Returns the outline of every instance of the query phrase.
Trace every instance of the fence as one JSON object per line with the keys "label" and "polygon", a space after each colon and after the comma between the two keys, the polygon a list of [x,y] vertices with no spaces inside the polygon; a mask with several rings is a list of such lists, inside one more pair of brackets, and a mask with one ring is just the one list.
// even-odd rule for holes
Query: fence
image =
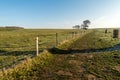
{"label": "fence", "polygon": [[[47,49],[58,46],[59,45],[63,42],[67,40],[70,40],[77,37],[81,36],[84,32],[85,31],[82,31],[78,32],[80,31],[73,32],[75,31],[72,31],[68,32],[60,32],[56,33],[44,34],[46,35],[42,34],[39,35],[37,34],[36,33],[34,37],[30,32],[30,36],[28,38],[27,36],[29,35],[25,34],[24,33],[23,37],[22,34],[22,33],[20,33],[21,35],[16,34],[14,36],[13,34],[13,38],[9,33],[8,35],[10,36],[6,36],[6,37],[4,35],[0,34],[0,37],[5,37],[5,38],[4,39],[0,38],[0,43],[1,41],[0,46],[0,69],[5,68],[3,67],[8,68],[12,65],[14,68],[14,65],[21,63],[22,61],[28,59],[26,58],[30,58],[36,56],[45,49]],[[17,35],[18,37],[16,37]],[[20,36],[21,36],[22,36],[21,38]]]}
{"label": "fence", "polygon": [[[26,51],[37,51],[37,53],[39,53],[38,49],[39,50],[41,51],[41,50],[50,48],[55,47],[62,43],[62,42],[66,40],[70,40],[78,36],[82,35],[83,32],[69,32],[65,33],[55,33],[51,35],[50,34],[47,36],[41,36],[43,37],[39,36],[36,35],[36,37],[35,36],[31,38],[33,39],[25,40],[25,39],[19,43],[19,41],[15,40],[17,41],[12,42],[8,41],[10,42],[4,41],[3,42],[5,43],[1,44],[0,45],[0,54],[2,54],[7,53],[11,51],[11,52],[18,51],[24,52],[24,51],[28,52]],[[34,39],[36,38],[36,40]],[[37,50],[36,49],[37,46]]]}
{"label": "fence", "polygon": [[[63,35],[64,34],[55,33],[55,35],[54,42],[49,42],[47,43],[52,43],[54,44],[50,46],[52,47],[48,47],[47,49],[50,48],[55,47],[61,44],[62,44],[62,42],[73,39],[74,38],[81,36],[81,33],[79,32],[70,32],[72,33],[68,33]],[[39,46],[40,48],[39,43],[39,37],[36,37],[36,55],[38,55],[39,51]]]}

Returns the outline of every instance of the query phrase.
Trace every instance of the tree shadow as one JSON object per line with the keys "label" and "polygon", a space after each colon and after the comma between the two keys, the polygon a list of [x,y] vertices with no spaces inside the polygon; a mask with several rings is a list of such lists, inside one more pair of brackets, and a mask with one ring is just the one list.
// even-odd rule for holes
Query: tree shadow
{"label": "tree shadow", "polygon": [[69,49],[67,50],[56,48],[49,49],[48,51],[54,54],[67,54],[80,53],[88,53],[101,52],[105,52],[118,51],[120,50],[120,44],[117,44],[112,47],[105,48],[95,49],[85,49],[81,50],[77,49]]}

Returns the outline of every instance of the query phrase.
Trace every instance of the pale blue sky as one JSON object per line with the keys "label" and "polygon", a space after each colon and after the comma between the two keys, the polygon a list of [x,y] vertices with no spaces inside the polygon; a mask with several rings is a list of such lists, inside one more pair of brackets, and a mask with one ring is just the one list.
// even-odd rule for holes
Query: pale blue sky
{"label": "pale blue sky", "polygon": [[120,27],[120,0],[0,0],[0,26],[22,26],[26,28],[73,28],[71,27],[77,24],[81,24],[83,20],[89,19],[91,22],[91,28],[98,27]]}

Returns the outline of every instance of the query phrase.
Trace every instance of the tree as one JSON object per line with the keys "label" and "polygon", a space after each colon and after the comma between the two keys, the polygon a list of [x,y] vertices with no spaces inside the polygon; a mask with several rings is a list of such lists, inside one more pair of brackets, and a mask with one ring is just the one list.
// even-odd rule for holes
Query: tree
{"label": "tree", "polygon": [[84,24],[81,24],[81,29],[83,29]]}
{"label": "tree", "polygon": [[72,27],[74,28],[72,29],[80,29],[80,25],[76,25]]}
{"label": "tree", "polygon": [[88,29],[86,28],[88,28],[90,23],[92,23],[88,20],[84,20],[86,21],[83,21],[82,28],[86,30]]}

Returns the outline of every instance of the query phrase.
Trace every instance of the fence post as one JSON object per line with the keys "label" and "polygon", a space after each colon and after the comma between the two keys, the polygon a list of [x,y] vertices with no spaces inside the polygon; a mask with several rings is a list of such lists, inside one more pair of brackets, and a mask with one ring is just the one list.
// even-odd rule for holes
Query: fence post
{"label": "fence post", "polygon": [[77,37],[81,36],[80,35],[80,32],[78,32]]}
{"label": "fence post", "polygon": [[74,38],[74,32],[72,32],[72,38]]}
{"label": "fence post", "polygon": [[68,38],[68,34],[66,34],[66,41]]}
{"label": "fence post", "polygon": [[76,38],[76,33],[74,31],[74,38]]}
{"label": "fence post", "polygon": [[56,33],[56,46],[58,46],[58,33]]}
{"label": "fence post", "polygon": [[75,33],[73,31],[73,38],[75,38]]}
{"label": "fence post", "polygon": [[39,52],[38,43],[38,37],[36,37],[36,55],[37,57]]}
{"label": "fence post", "polygon": [[81,32],[79,32],[79,37],[81,34]]}

